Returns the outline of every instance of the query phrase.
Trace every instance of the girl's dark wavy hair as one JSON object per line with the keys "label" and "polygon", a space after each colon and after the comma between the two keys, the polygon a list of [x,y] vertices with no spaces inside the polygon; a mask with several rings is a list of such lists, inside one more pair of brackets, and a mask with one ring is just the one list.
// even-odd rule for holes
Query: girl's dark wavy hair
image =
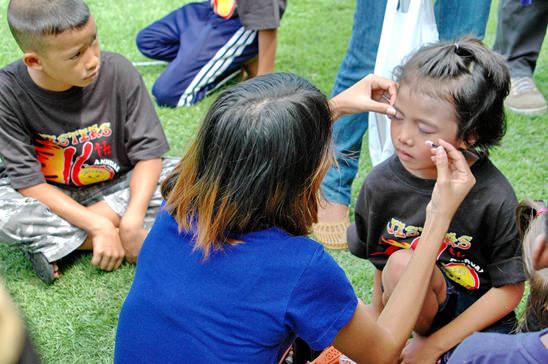
{"label": "girl's dark wavy hair", "polygon": [[318,206],[318,193],[321,181],[331,161],[331,114],[326,97],[309,82],[293,74],[278,73],[259,77],[238,84],[222,92],[214,102],[205,116],[195,140],[179,164],[162,185],[162,194],[167,201],[166,208],[175,217],[180,229],[195,232],[197,249],[203,250],[205,260],[212,249],[221,249],[225,243],[235,243],[239,234],[275,227],[281,228],[291,234],[298,235],[308,234],[310,225],[316,221]]}
{"label": "girl's dark wavy hair", "polygon": [[422,47],[401,66],[397,67],[395,71],[395,78],[401,85],[405,84],[414,92],[425,94],[433,98],[447,101],[455,106],[458,123],[458,132],[457,137],[467,143],[468,148],[488,156],[489,149],[499,143],[506,131],[506,125],[503,102],[509,92],[510,82],[509,72],[502,57],[486,48],[480,40],[470,37],[465,37],[453,42],[440,42]]}
{"label": "girl's dark wavy hair", "polygon": [[539,214],[541,206],[539,202],[525,201],[518,206],[516,212],[516,216],[518,231],[522,241],[523,257],[525,270],[529,283],[529,296],[517,331],[538,331],[548,327],[548,268],[543,268],[539,270],[534,269],[532,261],[533,257],[533,244],[540,235],[548,236],[548,219],[546,213]]}

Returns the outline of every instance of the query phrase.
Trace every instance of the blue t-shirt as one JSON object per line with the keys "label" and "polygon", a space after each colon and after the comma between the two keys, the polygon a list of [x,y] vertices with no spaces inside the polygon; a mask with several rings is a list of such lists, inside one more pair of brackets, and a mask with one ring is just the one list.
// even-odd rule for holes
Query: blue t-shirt
{"label": "blue t-shirt", "polygon": [[493,333],[476,333],[462,342],[451,356],[449,360],[448,364],[540,364],[548,363],[548,350],[541,341],[541,337],[548,333],[548,328],[542,331],[512,335]]}
{"label": "blue t-shirt", "polygon": [[357,298],[343,271],[321,245],[305,237],[292,236],[276,228],[251,233],[238,237],[242,244],[228,245],[221,251],[214,251],[205,262],[201,251],[193,251],[193,238],[191,233],[179,233],[175,219],[162,209],[141,250],[133,284],[121,310],[116,337],[115,363],[274,363],[297,335],[302,338],[315,350],[323,349],[331,343],[340,329],[349,322],[357,306]]}

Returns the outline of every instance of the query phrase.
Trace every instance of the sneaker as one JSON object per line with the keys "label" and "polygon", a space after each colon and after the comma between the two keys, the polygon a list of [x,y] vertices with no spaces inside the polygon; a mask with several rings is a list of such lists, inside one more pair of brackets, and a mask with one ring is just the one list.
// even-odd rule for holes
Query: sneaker
{"label": "sneaker", "polygon": [[511,91],[505,102],[507,108],[514,112],[529,115],[538,115],[542,114],[548,110],[546,102],[543,96],[536,87],[531,77],[523,77],[519,78],[511,78]]}
{"label": "sneaker", "polygon": [[31,253],[27,251],[24,251],[25,256],[29,259],[32,265],[33,270],[42,281],[50,286],[54,282],[55,278],[55,275],[53,266],[42,253],[38,252],[35,253]]}

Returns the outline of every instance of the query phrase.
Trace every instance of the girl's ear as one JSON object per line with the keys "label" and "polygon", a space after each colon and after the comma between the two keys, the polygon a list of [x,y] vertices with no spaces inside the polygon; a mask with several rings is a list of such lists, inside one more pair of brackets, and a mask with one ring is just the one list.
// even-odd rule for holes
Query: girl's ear
{"label": "girl's ear", "polygon": [[459,140],[457,143],[456,147],[459,149],[467,149],[471,146],[475,144],[477,140],[477,138],[475,134],[470,134],[472,135],[468,135],[464,140],[464,138]]}

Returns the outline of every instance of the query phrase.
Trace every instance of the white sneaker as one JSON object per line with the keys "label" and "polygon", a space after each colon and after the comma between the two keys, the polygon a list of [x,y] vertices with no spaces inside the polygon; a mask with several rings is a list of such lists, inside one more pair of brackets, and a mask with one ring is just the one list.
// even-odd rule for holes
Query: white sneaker
{"label": "white sneaker", "polygon": [[505,103],[507,108],[514,112],[529,115],[539,115],[545,113],[548,109],[546,102],[543,96],[536,87],[532,78],[529,77],[511,78],[511,88],[510,95],[506,98]]}

